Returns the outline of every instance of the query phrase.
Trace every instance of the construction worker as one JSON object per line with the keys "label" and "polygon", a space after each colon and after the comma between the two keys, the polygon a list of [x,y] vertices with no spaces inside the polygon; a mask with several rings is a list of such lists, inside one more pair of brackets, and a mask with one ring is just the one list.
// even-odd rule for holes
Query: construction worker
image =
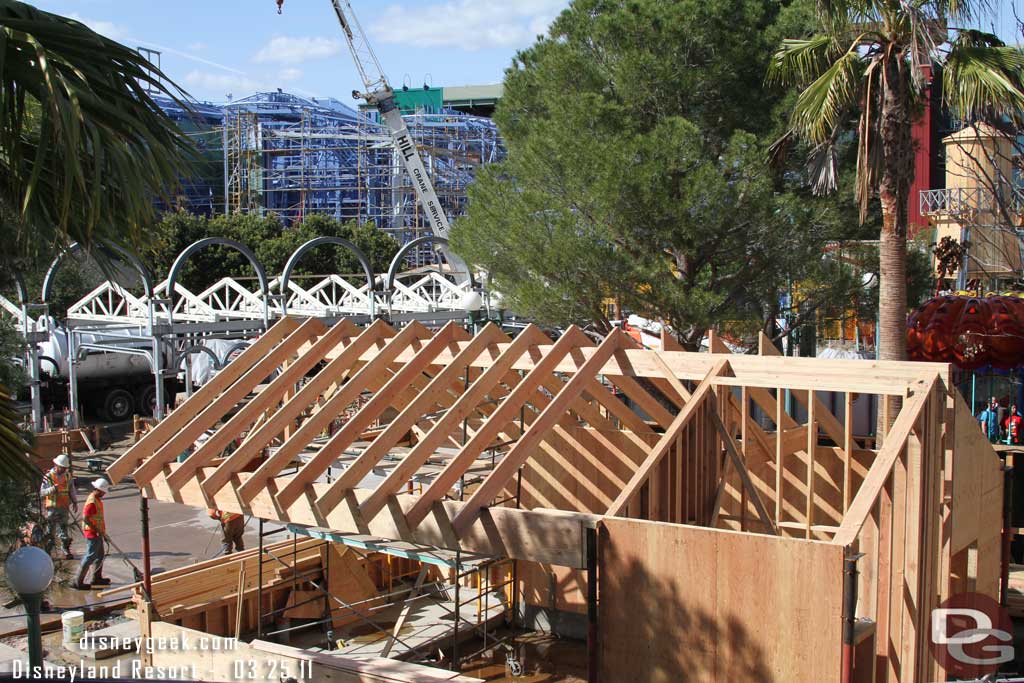
{"label": "construction worker", "polygon": [[239,513],[225,512],[214,509],[208,509],[209,518],[220,521],[222,536],[222,547],[221,554],[229,555],[235,552],[244,550],[243,536],[245,527],[243,516]]}
{"label": "construction worker", "polygon": [[53,460],[53,467],[44,475],[40,490],[43,502],[44,512],[51,538],[61,540],[66,560],[74,559],[71,549],[72,540],[68,530],[71,511],[77,513],[78,506],[70,470],[70,460],[68,454],[61,454]]}
{"label": "construction worker", "polygon": [[1021,445],[1021,428],[1024,423],[1024,419],[1019,413],[1015,404],[1011,404],[1009,414],[1004,423],[1005,433],[1005,442],[1008,444]]}
{"label": "construction worker", "polygon": [[[72,587],[80,590],[84,590],[97,586],[107,586],[111,581],[102,575],[105,552],[105,541],[106,531],[104,515],[103,497],[110,491],[110,483],[104,478],[98,478],[92,482],[93,490],[90,494],[83,509],[83,533],[86,539],[87,547],[86,553],[82,559],[76,579]],[[92,579],[86,583],[85,577],[91,565],[93,566]]]}

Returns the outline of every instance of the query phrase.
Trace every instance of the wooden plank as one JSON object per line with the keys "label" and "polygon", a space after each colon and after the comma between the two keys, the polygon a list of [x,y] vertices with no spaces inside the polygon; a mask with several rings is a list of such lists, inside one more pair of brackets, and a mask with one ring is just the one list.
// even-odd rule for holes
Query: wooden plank
{"label": "wooden plank", "polygon": [[174,460],[200,436],[222,419],[226,413],[260,384],[280,365],[293,354],[306,341],[326,331],[326,327],[317,319],[310,317],[240,377],[224,389],[223,393],[201,407],[200,411],[180,430],[172,436],[132,473],[138,486],[144,485],[169,462]]}
{"label": "wooden plank", "polygon": [[[570,405],[593,379],[597,370],[617,351],[622,348],[624,333],[616,327],[608,335],[596,351],[554,398],[528,430],[474,491],[466,504],[452,521],[455,532],[459,535],[477,520],[480,512],[500,491],[505,484],[526,461],[534,448],[548,431],[564,414]],[[529,374],[523,381],[530,381]]]}
{"label": "wooden plank", "polygon": [[207,465],[222,453],[234,438],[250,429],[265,412],[273,407],[293,389],[295,384],[327,354],[359,334],[360,329],[348,319],[344,319],[333,326],[307,349],[262,391],[245,405],[183,462],[181,466],[167,479],[169,486],[179,486],[198,469]]}
{"label": "wooden plank", "polygon": [[[346,422],[297,473],[277,496],[278,503],[285,508],[292,504],[303,492],[308,484],[313,482],[350,446],[358,439],[361,433],[383,414],[385,410],[397,404],[400,393],[412,384],[431,364],[438,354],[453,342],[468,338],[468,333],[453,321],[432,337],[427,329],[415,321],[406,327],[410,341],[397,345],[401,334],[395,338],[395,355],[408,343],[417,338],[427,340],[415,357],[403,366],[353,415]],[[353,387],[358,389],[363,382],[381,372],[380,367],[369,363],[349,380]],[[358,484],[356,471],[350,465],[338,478],[354,481],[353,487]]]}
{"label": "wooden plank", "polygon": [[840,530],[836,535],[834,542],[841,545],[850,545],[854,541],[877,498],[895,463],[900,456],[907,439],[921,411],[926,404],[932,390],[940,379],[936,376],[929,384],[921,381],[914,387],[912,396],[903,402],[902,408],[874,462],[845,516]]}
{"label": "wooden plank", "polygon": [[[283,430],[285,426],[296,419],[303,410],[314,404],[319,396],[344,373],[352,369],[358,363],[361,352],[395,335],[394,329],[381,320],[377,320],[369,326],[319,372],[294,396],[279,408],[222,463],[203,480],[202,487],[208,496],[213,496],[256,457],[262,449],[271,443]],[[333,419],[333,415],[322,410],[310,419],[324,426]]]}
{"label": "wooden plank", "polygon": [[[725,681],[839,681],[841,677],[842,579],[843,549],[829,544],[680,525],[607,517],[599,528],[599,570],[601,578],[601,598],[598,604],[600,681],[630,681],[714,683]],[[808,601],[808,586],[814,586],[814,601]]]}
{"label": "wooden plank", "polygon": [[667,428],[671,422],[673,417],[661,404],[632,377],[624,376],[609,378],[613,385],[617,387],[645,413],[663,428]]}
{"label": "wooden plank", "polygon": [[[894,361],[840,360],[792,357],[763,357],[740,354],[731,356],[735,376],[719,378],[718,384],[729,386],[744,386],[771,389],[781,385],[795,390],[836,391],[852,391],[856,393],[904,394],[908,386],[927,374],[941,374],[946,382],[950,380],[951,368],[948,364]],[[671,367],[675,376],[684,380],[699,381],[720,356],[706,353],[660,352],[635,349],[627,349],[607,361],[598,374],[608,377],[622,376],[659,378],[663,376],[654,364],[653,357],[657,354]],[[572,375],[593,354],[592,348],[574,357],[563,358],[552,371]],[[469,363],[475,367],[488,367],[502,350],[500,344],[497,349],[484,352]],[[537,362],[534,357],[522,357],[512,369],[530,371]],[[545,355],[551,347],[547,345],[539,348],[539,357]],[[446,365],[452,359],[443,355],[437,361]],[[398,363],[409,359],[412,354],[399,356]],[[371,351],[363,357],[368,360],[374,355]]]}
{"label": "wooden plank", "polygon": [[[778,533],[774,523],[765,506],[751,478],[744,459],[737,451],[735,441],[726,429],[720,417],[711,404],[711,417],[722,439],[725,446],[726,453],[731,460],[739,475],[743,485],[748,492],[762,522],[774,534]],[[722,481],[725,482],[725,474],[723,469]]]}
{"label": "wooden plank", "polygon": [[729,359],[720,359],[698,386],[683,409],[674,419],[672,424],[652,450],[649,456],[637,469],[626,488],[622,491],[610,507],[607,514],[613,516],[621,516],[633,498],[648,479],[678,435],[694,418],[713,387],[712,379],[730,370]]}
{"label": "wooden plank", "polygon": [[811,528],[814,523],[815,501],[815,462],[818,443],[818,423],[816,417],[818,401],[807,401],[807,451],[808,455],[807,476],[807,489],[805,518],[806,526],[806,538],[811,539]]}
{"label": "wooden plank", "polygon": [[170,438],[177,433],[203,408],[243,375],[286,336],[298,327],[298,321],[290,318],[282,318],[209,381],[196,390],[190,400],[172,412],[146,432],[143,437],[107,468],[107,475],[111,482],[117,483],[135,468],[141,460],[149,457]]}

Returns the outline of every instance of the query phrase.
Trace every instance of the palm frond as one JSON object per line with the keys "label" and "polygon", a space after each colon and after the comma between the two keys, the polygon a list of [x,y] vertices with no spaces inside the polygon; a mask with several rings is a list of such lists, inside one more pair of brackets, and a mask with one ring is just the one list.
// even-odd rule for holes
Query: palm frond
{"label": "palm frond", "polygon": [[[88,246],[102,239],[125,247],[145,243],[146,227],[154,216],[153,200],[159,196],[168,197],[195,153],[191,144],[154,101],[153,94],[170,97],[186,108],[185,95],[136,51],[96,33],[81,23],[11,0],[0,0],[0,224],[21,251],[35,249],[48,251],[74,240]],[[9,254],[14,245],[9,243],[1,250]]]}
{"label": "palm frond", "polygon": [[819,34],[807,39],[785,39],[774,54],[769,64],[767,83],[786,85],[808,83],[818,78],[833,62],[840,52],[836,47],[833,38],[825,34]]}
{"label": "palm frond", "polygon": [[40,475],[39,471],[29,459],[28,454],[30,447],[25,440],[19,427],[17,416],[13,408],[10,395],[4,387],[0,385],[0,479],[16,481],[37,481]]}
{"label": "palm frond", "polygon": [[988,47],[956,42],[951,48],[943,66],[943,97],[947,105],[954,109],[962,119],[970,119],[979,116],[1007,116],[1019,122],[1024,118],[1024,51],[1015,47],[992,46]]}
{"label": "palm frond", "polygon": [[806,87],[797,98],[791,117],[791,125],[800,135],[816,145],[825,142],[832,134],[849,108],[857,103],[861,90],[865,65],[859,54],[852,49],[837,59],[815,80]]}

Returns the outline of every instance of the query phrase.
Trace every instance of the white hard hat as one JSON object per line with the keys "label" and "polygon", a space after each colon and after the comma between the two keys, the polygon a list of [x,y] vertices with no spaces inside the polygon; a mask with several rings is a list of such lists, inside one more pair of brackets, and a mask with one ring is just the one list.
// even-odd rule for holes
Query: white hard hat
{"label": "white hard hat", "polygon": [[92,482],[93,488],[104,493],[108,493],[110,488],[110,484],[108,480],[104,478],[98,478]]}
{"label": "white hard hat", "polygon": [[59,467],[68,468],[70,467],[70,460],[67,454],[61,454],[54,458],[52,462]]}

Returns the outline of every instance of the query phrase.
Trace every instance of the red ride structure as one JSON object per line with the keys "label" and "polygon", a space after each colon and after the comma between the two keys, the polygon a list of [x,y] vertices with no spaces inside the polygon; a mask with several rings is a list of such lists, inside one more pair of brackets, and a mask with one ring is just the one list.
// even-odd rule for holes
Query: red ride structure
{"label": "red ride structure", "polygon": [[982,297],[949,295],[933,298],[916,309],[908,319],[907,339],[909,359],[919,361],[948,362],[968,370],[989,366],[1003,371],[1024,366],[1024,298],[1001,295]]}

